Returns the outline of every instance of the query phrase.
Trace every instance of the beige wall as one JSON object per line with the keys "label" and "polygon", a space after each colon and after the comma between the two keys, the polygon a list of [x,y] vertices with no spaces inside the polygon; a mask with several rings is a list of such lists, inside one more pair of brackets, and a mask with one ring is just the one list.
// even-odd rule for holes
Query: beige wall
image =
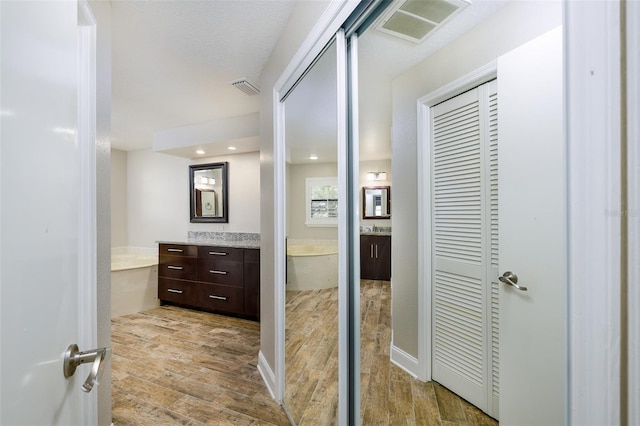
{"label": "beige wall", "polygon": [[121,150],[111,149],[111,165],[110,163],[111,179],[111,247],[122,247],[128,245],[127,226],[127,153]]}
{"label": "beige wall", "polygon": [[[391,160],[378,160],[374,161],[362,161],[359,166],[360,170],[360,192],[359,196],[360,202],[360,210],[359,214],[361,226],[372,226],[391,227],[391,220],[387,219],[363,219],[362,194],[362,187],[367,186],[392,186],[392,167]],[[387,179],[383,181],[368,181],[366,176],[367,172],[387,172]],[[394,208],[394,198],[395,194],[392,187],[391,194],[391,213],[393,216]]]}
{"label": "beige wall", "polygon": [[312,164],[297,164],[289,165],[287,169],[287,185],[290,192],[288,193],[287,216],[287,237],[293,239],[302,239],[337,240],[337,226],[329,227],[309,227],[305,224],[306,220],[306,178],[312,178],[337,177],[337,163],[314,163]]}
{"label": "beige wall", "polygon": [[561,3],[552,2],[512,1],[487,20],[396,79],[392,84],[393,116],[392,147],[393,157],[393,186],[403,190],[393,192],[392,237],[392,310],[393,346],[417,358],[418,353],[418,214],[417,178],[419,165],[417,159],[417,122],[416,103],[419,98],[473,71],[537,36],[561,24]]}
{"label": "beige wall", "polygon": [[[307,163],[305,164],[288,164],[286,170],[287,184],[287,237],[294,239],[325,239],[338,240],[337,227],[306,227],[306,179],[317,177],[337,177],[337,163]],[[391,160],[378,160],[360,162],[360,186],[359,199],[362,200],[362,186],[391,186]],[[387,227],[391,226],[391,220],[362,220],[362,207],[359,208],[360,225],[367,226],[382,226]],[[367,171],[387,171],[387,180],[372,182],[366,179]]]}

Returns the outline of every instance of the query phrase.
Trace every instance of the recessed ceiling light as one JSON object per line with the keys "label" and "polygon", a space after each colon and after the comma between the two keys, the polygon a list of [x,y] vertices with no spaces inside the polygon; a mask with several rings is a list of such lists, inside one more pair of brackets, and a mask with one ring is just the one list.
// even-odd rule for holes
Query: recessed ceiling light
{"label": "recessed ceiling light", "polygon": [[314,155],[312,155],[308,157],[310,158],[308,159],[313,160],[318,160],[318,156]]}
{"label": "recessed ceiling light", "polygon": [[237,149],[235,146],[229,146],[228,149],[229,150],[233,151]]}
{"label": "recessed ceiling light", "polygon": [[201,155],[205,154],[205,151],[201,149],[197,150],[196,149],[196,154]]}

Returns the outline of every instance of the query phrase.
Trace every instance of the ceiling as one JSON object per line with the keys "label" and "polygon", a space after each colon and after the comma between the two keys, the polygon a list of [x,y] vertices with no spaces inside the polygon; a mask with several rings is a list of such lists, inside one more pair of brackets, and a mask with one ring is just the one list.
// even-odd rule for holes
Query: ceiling
{"label": "ceiling", "polygon": [[296,3],[290,0],[217,0],[201,1],[179,0],[151,1],[112,0],[112,147],[124,150],[149,149],[152,145],[154,132],[258,112],[260,107],[260,97],[247,95],[231,85],[231,81],[243,78],[256,83]]}
{"label": "ceiling", "polygon": [[[180,133],[181,129],[205,128],[226,119],[252,115],[260,110],[260,96],[250,96],[231,86],[230,82],[245,77],[254,84],[258,82],[262,71],[297,1],[293,0],[176,0],[154,1],[113,0],[112,17],[113,56],[112,147],[126,151],[152,148],[154,133]],[[502,7],[508,0],[475,0],[472,4],[421,44],[403,40],[370,28],[362,37],[360,44],[360,104],[361,160],[391,158],[391,81],[470,29]],[[305,93],[301,106],[289,109],[287,126],[305,128],[307,137],[291,138],[290,161],[307,163],[309,153],[335,135],[335,109],[326,103],[334,99],[326,94],[335,90],[335,80],[326,77],[332,65],[329,60],[329,69],[307,74],[305,82],[295,89]],[[165,150],[173,155],[194,158],[197,147],[203,149],[207,156],[229,154],[227,147],[234,141],[218,139],[209,143],[200,138],[192,143],[182,140],[174,150]],[[244,138],[235,153],[259,150],[259,137]]]}

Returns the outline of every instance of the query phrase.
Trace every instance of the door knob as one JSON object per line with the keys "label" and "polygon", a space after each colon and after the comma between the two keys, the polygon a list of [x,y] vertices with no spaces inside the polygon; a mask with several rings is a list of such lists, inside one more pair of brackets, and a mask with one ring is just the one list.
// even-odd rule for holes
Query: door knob
{"label": "door knob", "polygon": [[504,283],[512,286],[519,290],[524,291],[528,291],[527,287],[521,286],[517,284],[518,280],[518,279],[517,275],[509,271],[507,271],[500,277],[499,278],[500,281]]}
{"label": "door knob", "polygon": [[64,355],[63,373],[65,378],[71,377],[75,372],[78,365],[86,363],[93,362],[90,373],[82,386],[82,390],[87,393],[91,391],[95,384],[97,384],[103,373],[105,364],[110,356],[111,348],[101,348],[83,352],[80,352],[76,344],[72,344],[67,349]]}

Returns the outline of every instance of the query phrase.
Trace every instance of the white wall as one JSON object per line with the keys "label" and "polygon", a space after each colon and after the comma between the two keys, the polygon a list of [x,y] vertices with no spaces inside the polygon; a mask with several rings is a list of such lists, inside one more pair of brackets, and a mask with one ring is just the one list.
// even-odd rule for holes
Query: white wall
{"label": "white wall", "polygon": [[156,247],[156,241],[161,240],[177,241],[186,239],[189,221],[188,167],[191,160],[164,154],[155,153],[150,150],[140,150],[138,151],[129,151],[127,157],[127,193],[128,245],[139,247]]}
{"label": "white wall", "polygon": [[111,176],[111,205],[110,209],[111,213],[111,247],[123,247],[128,245],[127,224],[127,153],[121,150],[111,149],[111,162],[110,166]]}
{"label": "white wall", "polygon": [[508,4],[487,20],[396,79],[392,84],[393,119],[392,142],[392,156],[393,186],[402,190],[393,192],[392,223],[393,234],[392,243],[392,313],[393,345],[417,359],[418,353],[418,209],[417,178],[418,174],[417,149],[417,120],[416,105],[417,99],[463,76],[496,59],[501,55],[561,24],[562,10],[559,2],[516,1]]}
{"label": "white wall", "polygon": [[228,162],[228,182],[229,224],[215,224],[189,223],[188,227],[190,231],[211,231],[218,230],[230,232],[260,233],[260,157],[258,152],[204,158],[192,162],[192,164],[199,164],[219,162]]}
{"label": "white wall", "polygon": [[[126,218],[127,245],[139,247],[155,247],[158,240],[181,241],[187,238],[188,231],[260,232],[260,166],[258,152],[225,156],[203,158],[196,161],[146,150],[129,151],[126,156]],[[228,161],[229,199],[229,224],[208,223],[190,223],[189,174],[189,165]],[[123,230],[114,230],[114,234],[119,234]]]}

